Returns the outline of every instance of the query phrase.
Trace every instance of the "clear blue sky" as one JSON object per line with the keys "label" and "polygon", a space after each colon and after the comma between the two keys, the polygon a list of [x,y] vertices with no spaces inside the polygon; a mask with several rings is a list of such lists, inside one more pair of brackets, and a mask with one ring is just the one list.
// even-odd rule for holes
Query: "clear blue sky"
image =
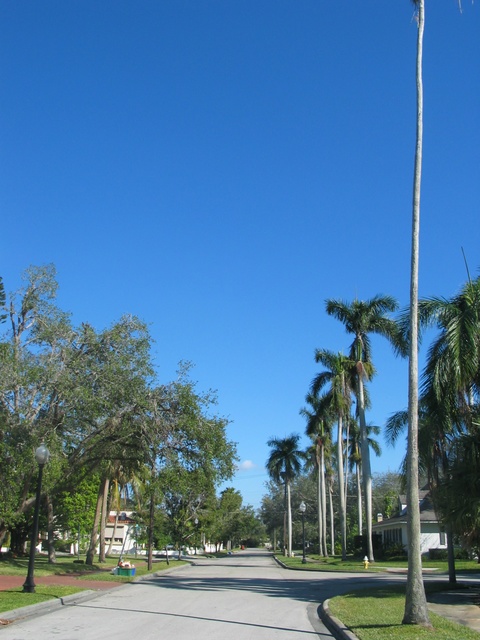
{"label": "clear blue sky", "polygon": [[[236,441],[243,467],[232,484],[256,507],[264,491],[267,439],[305,431],[299,412],[317,367],[313,358],[315,347],[346,351],[350,342],[339,323],[325,314],[325,298],[368,298],[378,293],[392,294],[404,306],[408,303],[412,182],[415,135],[415,70],[416,26],[410,1],[296,0],[1,0],[0,5],[0,140],[1,274],[8,292],[19,287],[21,272],[31,264],[55,263],[60,281],[59,305],[73,313],[74,322],[89,321],[100,329],[130,312],[150,323],[160,380],[172,380],[179,360],[192,360],[200,389],[218,389],[220,412],[232,419],[228,437]],[[480,6],[464,0],[461,13],[456,0],[427,0],[425,43],[425,133],[421,236],[420,294],[452,296],[466,280],[462,246],[473,276],[478,274],[480,237]],[[372,346],[378,373],[371,385],[372,407],[368,420],[381,426],[393,411],[406,407],[406,364],[395,359],[380,338]],[[373,461],[373,472],[396,470],[405,448],[402,444]]]}

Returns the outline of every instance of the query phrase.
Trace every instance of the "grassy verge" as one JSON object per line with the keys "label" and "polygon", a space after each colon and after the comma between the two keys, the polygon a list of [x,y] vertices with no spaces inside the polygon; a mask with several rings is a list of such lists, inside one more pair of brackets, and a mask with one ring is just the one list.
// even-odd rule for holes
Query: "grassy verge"
{"label": "grassy verge", "polygon": [[[37,555],[35,559],[35,576],[63,575],[70,575],[74,574],[90,580],[93,579],[103,580],[118,563],[118,557],[108,557],[105,563],[98,563],[90,565],[74,562],[71,556],[58,556],[56,564],[49,564],[46,556]],[[28,557],[8,559],[0,559],[0,575],[15,575],[26,576],[28,565]],[[144,557],[132,557],[124,556],[123,559],[128,561],[135,565],[136,569],[136,575],[144,575],[148,573],[147,567],[147,563]],[[168,566],[165,560],[154,559],[153,572],[161,570]],[[170,566],[177,566],[184,562],[174,559],[170,559]],[[119,582],[123,581],[121,576],[110,576],[113,578],[117,578]]]}
{"label": "grassy verge", "polygon": [[[36,584],[35,593],[24,593],[22,587],[0,591],[0,613],[48,600],[62,597],[83,591],[87,588],[82,586],[82,581],[102,581],[120,583],[128,583],[139,577],[177,566],[184,565],[185,561],[170,560],[170,566],[163,560],[155,560],[152,571],[148,571],[147,564],[144,558],[123,558],[135,564],[136,570],[135,577],[112,575],[111,570],[118,564],[118,557],[107,558],[106,563],[96,564],[91,566],[73,562],[72,557],[57,557],[57,564],[49,564],[46,556],[36,556],[34,575],[37,577],[53,575],[75,575],[78,579],[78,586],[44,585]],[[1,559],[0,564],[0,575],[17,576],[26,577],[28,566],[28,558],[17,558],[13,559]]]}
{"label": "grassy verge", "polygon": [[[364,572],[383,572],[389,570],[398,571],[407,570],[407,560],[385,560],[378,561],[369,565],[368,569],[365,569],[362,561],[349,556],[344,562],[339,556],[326,558],[315,555],[308,555],[306,564],[302,564],[302,556],[301,552],[296,552],[294,557],[289,558],[277,553],[277,558],[289,568],[306,570],[327,571]],[[431,572],[437,574],[448,573],[448,567],[447,562],[423,560],[423,569],[427,572]],[[480,573],[480,565],[475,561],[456,561],[456,571],[464,573]]]}
{"label": "grassy verge", "polygon": [[435,640],[480,640],[480,634],[470,629],[447,620],[433,613],[429,614],[433,629],[426,629],[413,625],[401,625],[404,613],[405,595],[404,587],[360,590],[330,599],[330,610],[333,615],[338,618],[361,640],[423,640],[435,638]]}
{"label": "grassy verge", "polygon": [[74,587],[66,587],[53,585],[49,586],[43,585],[37,585],[35,593],[23,593],[21,588],[8,590],[0,592],[0,614],[15,609],[22,607],[40,603],[50,600],[64,597],[84,590],[83,589]]}

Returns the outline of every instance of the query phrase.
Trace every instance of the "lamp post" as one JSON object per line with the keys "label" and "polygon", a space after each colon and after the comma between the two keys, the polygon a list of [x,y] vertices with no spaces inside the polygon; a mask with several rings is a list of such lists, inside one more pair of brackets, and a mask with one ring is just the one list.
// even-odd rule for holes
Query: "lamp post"
{"label": "lamp post", "polygon": [[305,546],[305,517],[306,505],[304,501],[302,501],[299,506],[299,509],[301,513],[302,519],[302,538],[303,550],[302,563],[304,564],[306,563]]}
{"label": "lamp post", "polygon": [[48,462],[50,455],[48,448],[43,443],[35,450],[35,458],[39,466],[34,515],[34,519],[30,550],[27,576],[23,586],[23,592],[34,593],[35,591],[34,574],[34,567],[36,547],[38,540],[39,512],[43,471],[44,465]]}

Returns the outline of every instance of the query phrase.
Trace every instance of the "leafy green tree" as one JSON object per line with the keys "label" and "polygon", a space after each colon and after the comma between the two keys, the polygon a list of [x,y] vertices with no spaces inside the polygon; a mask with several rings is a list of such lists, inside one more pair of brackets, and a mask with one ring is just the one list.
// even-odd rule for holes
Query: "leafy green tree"
{"label": "leafy green tree", "polygon": [[[53,264],[43,267],[32,267],[26,271],[23,277],[25,284],[19,291],[11,295],[8,310],[2,297],[10,322],[0,353],[0,426],[2,430],[1,446],[3,459],[9,462],[0,467],[0,485],[4,494],[4,507],[0,513],[0,542],[9,528],[22,520],[35,501],[32,484],[35,480],[34,451],[43,440],[53,452],[56,448],[63,426],[61,404],[58,389],[65,375],[65,353],[71,341],[72,331],[68,315],[59,310],[54,304],[57,288]],[[54,470],[60,478],[65,465],[50,465],[44,479],[44,489],[48,492],[55,481]]]}
{"label": "leafy green tree", "polygon": [[271,450],[266,464],[267,470],[270,476],[275,482],[284,484],[285,490],[285,508],[288,526],[287,551],[288,556],[292,556],[292,522],[291,499],[291,484],[295,476],[299,474],[305,457],[304,453],[299,447],[300,436],[297,434],[293,434],[284,438],[271,438],[267,443]]}

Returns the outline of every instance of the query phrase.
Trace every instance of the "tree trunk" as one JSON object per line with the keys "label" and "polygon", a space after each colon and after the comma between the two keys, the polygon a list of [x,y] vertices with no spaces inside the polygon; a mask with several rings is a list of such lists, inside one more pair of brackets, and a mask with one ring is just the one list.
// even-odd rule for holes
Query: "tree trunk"
{"label": "tree trunk", "polygon": [[420,536],[420,520],[418,478],[419,474],[418,469],[419,454],[418,447],[418,280],[420,208],[423,130],[423,94],[422,69],[424,18],[424,0],[418,0],[418,28],[416,70],[417,92],[417,125],[412,214],[412,234],[410,296],[410,320],[408,420],[407,471],[407,505],[408,565],[405,606],[403,624],[414,624],[430,627],[428,612],[422,574]]}
{"label": "tree trunk", "polygon": [[356,462],[356,472],[357,494],[357,498],[358,520],[358,530],[360,536],[363,532],[363,524],[362,501],[361,475],[360,465]]}
{"label": "tree trunk", "polygon": [[455,560],[452,525],[449,522],[446,527],[447,545],[448,570],[449,576],[449,586],[451,587],[456,586],[457,582],[456,577]]}
{"label": "tree trunk", "polygon": [[107,477],[104,482],[102,502],[102,508],[100,522],[99,550],[99,562],[103,564],[106,560],[106,552],[105,536],[106,524],[108,517],[108,497],[110,481]]}
{"label": "tree trunk", "polygon": [[322,514],[322,521],[323,525],[322,528],[323,532],[322,547],[322,554],[326,557],[328,557],[327,542],[327,524],[326,513],[327,509],[326,494],[326,485],[325,462],[325,454],[323,445],[322,443],[321,454],[320,458],[321,460],[320,464],[321,482],[321,492]]}
{"label": "tree trunk", "polygon": [[54,544],[54,514],[53,505],[49,494],[46,495],[47,515],[47,529],[48,543],[48,564],[56,564],[56,556]]}
{"label": "tree trunk", "polygon": [[338,420],[337,447],[337,467],[339,491],[340,511],[341,546],[342,560],[346,560],[346,508],[345,499],[344,480],[343,457],[343,421],[341,415]]}
{"label": "tree trunk", "polygon": [[98,493],[97,498],[97,502],[95,514],[94,521],[91,534],[89,547],[87,551],[86,558],[86,565],[93,565],[94,557],[96,550],[97,543],[98,537],[98,531],[101,514],[102,502],[104,491],[104,484],[106,480],[103,478],[100,484]]}
{"label": "tree trunk", "polygon": [[333,556],[335,556],[335,529],[334,520],[333,497],[333,489],[331,485],[329,487],[329,504],[330,520],[331,554]]}
{"label": "tree trunk", "polygon": [[362,372],[358,371],[358,400],[360,431],[361,457],[362,461],[362,470],[363,492],[365,504],[365,521],[367,548],[367,555],[370,562],[374,562],[372,535],[373,516],[372,511],[372,479],[367,428],[365,414],[365,410],[364,389]]}
{"label": "tree trunk", "polygon": [[288,528],[288,557],[292,557],[292,523],[291,500],[291,490],[290,483],[291,482],[287,481],[287,506]]}
{"label": "tree trunk", "polygon": [[148,570],[151,571],[153,566],[153,544],[154,522],[154,515],[155,497],[155,493],[152,488],[150,498],[149,516],[148,539]]}
{"label": "tree trunk", "polygon": [[322,512],[323,514],[322,498],[321,461],[318,449],[320,448],[317,444],[316,451],[317,482],[317,514],[318,528],[319,550],[319,555],[323,555],[323,521]]}

